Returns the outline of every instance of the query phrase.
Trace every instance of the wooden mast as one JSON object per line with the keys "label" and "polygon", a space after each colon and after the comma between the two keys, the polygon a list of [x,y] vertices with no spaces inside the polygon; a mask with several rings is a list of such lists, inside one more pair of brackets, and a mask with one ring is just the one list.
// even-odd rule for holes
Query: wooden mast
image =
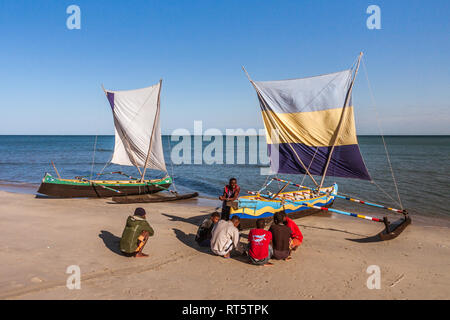
{"label": "wooden mast", "polygon": [[337,130],[333,144],[329,154],[325,168],[322,177],[320,184],[320,186],[318,186],[318,191],[320,191],[320,189],[323,185],[325,179],[329,164],[331,160],[334,149],[339,138],[343,120],[345,116],[346,109],[348,105],[350,97],[351,97],[353,87],[355,79],[359,69],[360,63],[363,54],[361,51],[358,58],[357,64],[353,78],[348,91],[346,97],[341,117],[338,124]]}
{"label": "wooden mast", "polygon": [[51,163],[59,179],[61,179],[61,177],[54,163],[53,162],[52,160]]}
{"label": "wooden mast", "polygon": [[[288,143],[288,145],[294,153],[296,156],[298,160],[308,175],[316,186],[319,187],[319,185],[314,178],[310,173],[308,168],[305,165],[298,155],[294,148]],[[247,76],[248,80],[250,81],[258,95],[260,101],[262,101],[266,108],[267,109],[269,109],[265,101],[262,97],[259,91],[254,83],[251,79],[245,68],[242,66],[243,71],[244,71]]]}
{"label": "wooden mast", "polygon": [[156,122],[159,117],[160,107],[160,96],[162,84],[162,80],[161,78],[159,82],[160,86],[158,94],[157,107],[157,109],[156,114],[154,120],[152,131],[150,139],[149,147],[142,174],[140,181],[141,183],[144,181],[146,169],[150,158],[151,150],[153,142],[153,137],[154,135]]}

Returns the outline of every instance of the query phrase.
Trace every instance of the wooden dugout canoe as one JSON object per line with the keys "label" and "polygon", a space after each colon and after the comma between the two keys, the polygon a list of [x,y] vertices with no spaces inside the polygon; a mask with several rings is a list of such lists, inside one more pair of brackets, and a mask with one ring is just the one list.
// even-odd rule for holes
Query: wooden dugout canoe
{"label": "wooden dugout canoe", "polygon": [[141,183],[140,180],[92,180],[70,179],[61,179],[54,177],[47,173],[46,173],[37,192],[51,197],[64,198],[89,197],[104,197],[121,196],[147,194],[151,194],[168,189],[172,182],[172,178],[169,176],[159,179],[145,180]]}

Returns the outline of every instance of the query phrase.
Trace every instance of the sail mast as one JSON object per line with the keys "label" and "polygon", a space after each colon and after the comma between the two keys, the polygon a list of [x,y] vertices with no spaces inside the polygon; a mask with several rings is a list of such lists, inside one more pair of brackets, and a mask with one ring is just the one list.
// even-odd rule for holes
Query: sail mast
{"label": "sail mast", "polygon": [[361,58],[363,54],[364,53],[360,52],[357,64],[353,78],[348,91],[347,94],[339,123],[338,124],[337,130],[333,144],[329,154],[325,168],[322,177],[320,184],[320,186],[318,186],[318,191],[322,187],[325,179],[329,164],[331,160],[334,149],[339,138],[340,133],[342,125],[342,121],[343,121],[347,106],[348,106],[349,100],[351,96],[354,83],[357,74],[359,69]]}
{"label": "sail mast", "polygon": [[[289,146],[294,153],[297,159],[302,166],[305,171],[311,179],[316,186],[319,187],[319,185],[314,178],[310,173],[308,169],[298,155],[294,148],[289,144]],[[247,76],[248,80],[250,81],[258,95],[260,101],[262,101],[267,109],[269,109],[256,86],[253,81],[250,77],[245,68],[242,66],[243,71],[244,71]]]}
{"label": "sail mast", "polygon": [[144,180],[145,174],[150,157],[153,141],[154,134],[156,121],[159,119],[160,105],[160,96],[162,84],[162,79],[160,79],[159,84],[160,84],[159,88],[157,104],[157,109],[153,124],[152,132],[151,134],[148,152],[147,151],[147,156],[145,162],[142,175],[140,180],[141,184]]}

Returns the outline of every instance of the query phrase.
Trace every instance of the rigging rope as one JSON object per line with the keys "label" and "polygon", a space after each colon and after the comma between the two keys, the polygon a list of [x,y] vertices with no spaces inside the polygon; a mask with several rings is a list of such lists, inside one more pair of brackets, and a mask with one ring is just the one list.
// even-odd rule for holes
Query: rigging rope
{"label": "rigging rope", "polygon": [[[316,147],[316,150],[312,158],[308,167],[308,172],[313,162],[319,148],[320,147]],[[304,180],[306,177],[306,173],[305,173],[301,182],[301,186],[302,184],[303,186]]]}
{"label": "rigging rope", "polygon": [[105,168],[111,164],[111,160],[109,160],[105,165],[98,175],[101,175],[105,169]]}
{"label": "rigging rope", "polygon": [[[387,159],[393,180],[398,199],[399,203],[398,203],[403,211],[403,208],[404,210],[401,200],[397,184],[393,170],[388,151],[382,130],[378,113],[374,96],[372,89],[364,59],[362,59],[363,64],[363,68],[364,68],[369,90],[373,106],[376,116],[378,128],[381,135],[382,140],[384,147],[386,153]],[[374,184],[382,190],[374,181],[372,181]]]}
{"label": "rigging rope", "polygon": [[90,180],[92,179],[93,169],[94,168],[95,156],[97,141],[97,134],[95,137],[94,147],[93,154],[92,163],[91,167]]}
{"label": "rigging rope", "polygon": [[396,204],[400,206],[402,210],[404,209],[401,204],[390,195],[380,186],[373,180],[369,181],[372,183],[379,189],[388,197]]}

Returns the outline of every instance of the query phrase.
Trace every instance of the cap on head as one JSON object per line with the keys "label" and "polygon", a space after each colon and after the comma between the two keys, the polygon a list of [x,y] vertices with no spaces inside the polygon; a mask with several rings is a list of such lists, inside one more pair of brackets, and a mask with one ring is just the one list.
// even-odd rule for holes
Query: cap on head
{"label": "cap on head", "polygon": [[146,212],[144,208],[139,207],[135,209],[134,215],[143,217],[144,216],[146,215]]}

